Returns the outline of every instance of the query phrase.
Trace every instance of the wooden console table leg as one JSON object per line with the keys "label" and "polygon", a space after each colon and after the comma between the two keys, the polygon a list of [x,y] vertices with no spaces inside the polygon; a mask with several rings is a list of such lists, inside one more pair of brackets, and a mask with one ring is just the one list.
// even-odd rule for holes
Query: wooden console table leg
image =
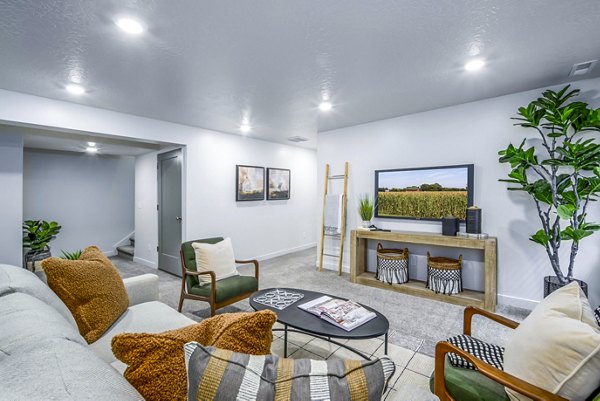
{"label": "wooden console table leg", "polygon": [[484,304],[484,309],[494,312],[496,308],[497,296],[497,247],[495,239],[489,239],[485,241],[484,254],[484,267],[485,281],[484,285],[485,289]]}
{"label": "wooden console table leg", "polygon": [[351,282],[356,283],[357,281],[357,277],[366,271],[366,264],[367,250],[366,248],[367,240],[363,238],[359,238],[353,230],[350,239],[350,247],[351,245],[350,254],[350,278]]}

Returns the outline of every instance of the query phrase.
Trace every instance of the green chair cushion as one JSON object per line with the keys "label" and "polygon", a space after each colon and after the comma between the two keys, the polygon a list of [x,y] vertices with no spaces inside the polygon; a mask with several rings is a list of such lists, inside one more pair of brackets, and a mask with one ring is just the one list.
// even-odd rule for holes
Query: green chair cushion
{"label": "green chair cushion", "polygon": [[[216,281],[216,302],[219,303],[233,297],[244,293],[253,292],[258,290],[258,281],[255,277],[239,275],[231,277]],[[212,284],[206,284],[202,285],[196,285],[191,288],[189,292],[195,295],[209,297],[211,292]]]}
{"label": "green chair cushion", "polygon": [[[447,390],[454,399],[462,401],[478,401],[482,400],[491,401],[508,401],[510,400],[503,386],[480,373],[474,370],[451,366],[448,357],[446,357],[445,364],[445,379]],[[430,389],[434,393],[434,375],[432,374],[430,381]]]}
{"label": "green chair cushion", "polygon": [[[197,242],[202,243],[215,244],[224,240],[222,237],[214,237],[212,238],[201,239],[189,241],[182,243],[181,247],[183,254],[184,261],[186,269],[190,271],[197,271],[197,268],[194,248],[192,247],[192,243]],[[194,276],[187,276],[187,285],[188,289],[194,286],[199,284],[198,278]]]}

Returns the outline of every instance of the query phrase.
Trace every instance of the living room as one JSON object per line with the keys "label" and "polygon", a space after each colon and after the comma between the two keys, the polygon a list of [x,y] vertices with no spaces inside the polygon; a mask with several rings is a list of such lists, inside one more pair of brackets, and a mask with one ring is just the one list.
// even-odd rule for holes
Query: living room
{"label": "living room", "polygon": [[[437,343],[462,332],[463,306],[351,283],[352,233],[362,225],[357,206],[362,195],[375,196],[375,170],[473,165],[472,205],[481,209],[481,231],[497,240],[496,312],[520,322],[544,299],[544,277],[555,275],[545,249],[529,239],[542,227],[533,199],[525,193],[506,190],[510,166],[500,162],[498,152],[528,137],[527,146],[541,147],[535,129],[514,125],[520,108],[539,98],[545,90],[559,91],[567,85],[580,91],[576,98],[593,110],[600,108],[598,53],[598,5],[594,1],[538,3],[463,2],[430,6],[416,2],[344,3],[184,4],[136,4],[59,2],[49,5],[29,2],[0,2],[2,64],[0,78],[0,222],[0,263],[24,266],[22,222],[29,219],[56,220],[64,227],[51,244],[53,255],[97,245],[126,278],[146,272],[158,275],[157,297],[174,310],[179,306],[181,279],[161,270],[159,245],[157,157],[173,149],[182,149],[180,242],[213,237],[231,238],[236,260],[256,260],[260,263],[259,289],[292,288],[317,291],[355,300],[384,314],[389,321],[389,355],[397,368],[384,399],[428,399]],[[337,275],[338,259],[325,256],[324,271],[317,271],[323,222],[325,165],[330,165],[332,175],[343,174],[346,161],[349,166],[341,276]],[[462,280],[466,290],[484,292],[485,259],[480,251],[410,243],[409,276],[426,275],[428,254],[455,258],[462,254]],[[290,199],[236,201],[237,165],[290,170]],[[575,278],[587,283],[590,309],[600,306],[599,272],[595,268],[600,254],[594,237],[582,239],[576,258]],[[375,217],[370,222],[383,230],[441,235],[442,223],[437,221]],[[106,202],[100,193],[110,194],[112,177],[92,174],[101,163],[113,166],[121,162],[128,178],[118,185],[125,214],[114,214],[121,204]],[[319,356],[316,340],[290,333],[290,359]],[[194,321],[208,321],[211,306],[205,302],[185,299],[182,314]],[[371,357],[383,356],[384,337],[349,344]],[[80,191],[89,192],[83,170],[103,188],[89,211]],[[135,232],[134,261],[115,258],[116,248]],[[350,350],[324,343],[328,359],[356,359]],[[217,311],[217,315],[253,310],[248,297]],[[487,340],[511,338],[509,334],[486,323],[481,330]],[[110,237],[83,223],[87,211],[96,226],[112,217]],[[377,269],[377,240],[368,241],[368,268]],[[126,16],[139,25],[139,33],[129,33],[117,23]],[[120,160],[111,146],[130,146],[129,161]],[[600,220],[598,207],[591,202],[585,218],[589,223]],[[565,241],[559,255],[566,272],[570,242]],[[339,240],[326,240],[327,252],[339,252]],[[273,344],[280,352],[285,339],[275,330]],[[80,151],[68,150],[61,141],[79,142]],[[39,180],[44,180],[44,197],[35,196]],[[33,138],[43,137],[50,148],[43,150]],[[344,186],[337,180],[329,189],[340,194]],[[90,141],[98,147],[95,153],[84,152]],[[385,247],[398,248],[397,241],[381,241]],[[253,266],[243,266],[242,274],[253,275]]]}

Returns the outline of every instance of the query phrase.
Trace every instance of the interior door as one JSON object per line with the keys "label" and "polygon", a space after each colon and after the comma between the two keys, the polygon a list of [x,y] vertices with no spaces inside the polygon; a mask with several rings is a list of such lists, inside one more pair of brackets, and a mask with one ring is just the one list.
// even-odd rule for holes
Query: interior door
{"label": "interior door", "polygon": [[158,247],[158,268],[165,271],[176,275],[181,276],[181,272],[180,257],[179,253],[182,239],[182,153],[180,149],[158,155],[158,232],[159,236]]}

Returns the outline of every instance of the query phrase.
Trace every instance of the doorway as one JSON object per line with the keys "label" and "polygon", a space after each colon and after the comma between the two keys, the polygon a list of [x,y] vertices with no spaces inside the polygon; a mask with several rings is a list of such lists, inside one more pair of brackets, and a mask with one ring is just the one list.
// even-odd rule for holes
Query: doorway
{"label": "doorway", "polygon": [[157,156],[158,180],[158,268],[169,273],[181,276],[181,267],[179,254],[182,240],[182,152],[180,148]]}

